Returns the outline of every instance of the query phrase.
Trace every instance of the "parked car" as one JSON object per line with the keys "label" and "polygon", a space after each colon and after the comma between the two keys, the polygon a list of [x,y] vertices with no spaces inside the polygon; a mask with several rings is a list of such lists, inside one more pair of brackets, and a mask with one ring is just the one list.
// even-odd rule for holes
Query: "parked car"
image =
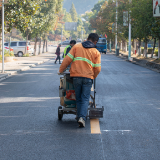
{"label": "parked car", "polygon": [[[8,47],[4,45],[4,49],[9,50],[9,47]],[[10,47],[10,51],[13,51],[13,48]]]}
{"label": "parked car", "polygon": [[81,39],[77,39],[76,41],[77,43],[81,43],[83,41]]}
{"label": "parked car", "polygon": [[[18,57],[22,57],[25,52],[26,42],[27,41],[12,41],[10,44],[11,48],[13,48],[13,51],[15,55],[18,55]],[[27,49],[29,54],[33,54],[33,50],[34,51],[31,47],[30,42],[28,42],[28,44]],[[9,47],[9,42],[5,42],[4,45],[5,47]]]}
{"label": "parked car", "polygon": [[70,41],[66,40],[66,41],[61,42],[63,43],[59,43],[63,46],[64,45],[69,45],[70,43]]}

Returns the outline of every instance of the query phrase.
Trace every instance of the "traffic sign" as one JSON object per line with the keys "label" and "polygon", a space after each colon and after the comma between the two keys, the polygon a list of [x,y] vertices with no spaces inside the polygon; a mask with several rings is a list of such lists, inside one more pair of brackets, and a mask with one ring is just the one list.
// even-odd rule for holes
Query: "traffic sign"
{"label": "traffic sign", "polygon": [[65,22],[65,30],[72,31],[77,31],[77,22]]}
{"label": "traffic sign", "polygon": [[128,26],[128,11],[123,11],[123,26]]}
{"label": "traffic sign", "polygon": [[153,0],[153,17],[160,17],[160,0]]}

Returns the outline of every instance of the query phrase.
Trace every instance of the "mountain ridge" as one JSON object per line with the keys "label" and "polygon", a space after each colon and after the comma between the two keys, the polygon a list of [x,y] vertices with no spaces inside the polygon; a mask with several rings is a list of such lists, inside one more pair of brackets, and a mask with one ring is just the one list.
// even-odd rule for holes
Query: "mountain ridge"
{"label": "mountain ridge", "polygon": [[99,0],[64,0],[63,3],[64,1],[63,8],[65,8],[67,12],[69,12],[72,4],[72,1],[74,5],[78,14],[83,14],[87,11],[90,11]]}

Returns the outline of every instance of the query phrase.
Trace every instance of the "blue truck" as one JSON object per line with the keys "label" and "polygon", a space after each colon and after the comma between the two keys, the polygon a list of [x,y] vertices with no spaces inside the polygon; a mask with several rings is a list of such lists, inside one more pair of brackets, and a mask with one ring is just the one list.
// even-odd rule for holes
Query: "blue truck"
{"label": "blue truck", "polygon": [[97,50],[102,53],[105,53],[106,55],[107,49],[107,42],[106,38],[99,38],[99,40],[96,45],[97,45]]}

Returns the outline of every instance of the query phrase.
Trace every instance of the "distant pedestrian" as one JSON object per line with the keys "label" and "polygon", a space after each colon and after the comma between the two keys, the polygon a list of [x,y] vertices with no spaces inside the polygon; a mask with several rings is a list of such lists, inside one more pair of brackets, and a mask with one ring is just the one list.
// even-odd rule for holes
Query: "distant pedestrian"
{"label": "distant pedestrian", "polygon": [[59,64],[61,64],[60,61],[60,50],[61,44],[59,44],[56,50],[56,53],[54,53],[58,56],[57,57],[55,61],[55,65],[58,59],[59,60]]}

